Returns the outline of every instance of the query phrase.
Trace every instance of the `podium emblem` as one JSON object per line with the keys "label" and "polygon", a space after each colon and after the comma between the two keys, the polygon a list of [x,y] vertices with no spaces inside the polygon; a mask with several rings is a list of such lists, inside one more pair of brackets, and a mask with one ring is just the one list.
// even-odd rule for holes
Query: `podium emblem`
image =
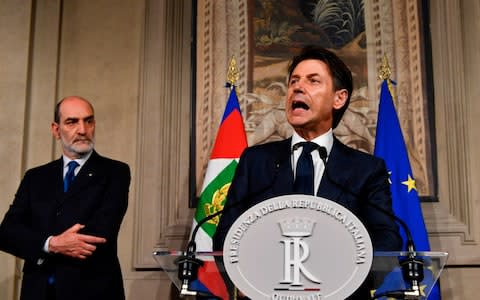
{"label": "podium emblem", "polygon": [[305,285],[300,280],[301,273],[308,281],[319,284],[322,282],[314,276],[305,266],[304,263],[310,256],[309,246],[307,242],[302,239],[306,237],[311,236],[315,223],[313,220],[306,218],[294,218],[292,219],[287,219],[279,223],[283,236],[288,237],[288,239],[284,239],[280,241],[284,246],[284,278],[280,283],[285,284],[289,284],[293,287],[301,286]]}

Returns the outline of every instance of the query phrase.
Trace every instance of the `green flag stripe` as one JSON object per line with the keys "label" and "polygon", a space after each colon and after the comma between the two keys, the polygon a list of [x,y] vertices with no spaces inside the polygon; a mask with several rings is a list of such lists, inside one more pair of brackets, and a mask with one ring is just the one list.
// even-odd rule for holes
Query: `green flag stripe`
{"label": "green flag stripe", "polygon": [[[233,161],[219,173],[203,191],[200,197],[195,216],[197,222],[205,217],[214,213],[219,210],[223,209],[225,202],[228,189],[233,177],[236,167],[238,163],[234,159]],[[202,226],[203,230],[212,238],[218,223],[219,217],[206,222]]]}

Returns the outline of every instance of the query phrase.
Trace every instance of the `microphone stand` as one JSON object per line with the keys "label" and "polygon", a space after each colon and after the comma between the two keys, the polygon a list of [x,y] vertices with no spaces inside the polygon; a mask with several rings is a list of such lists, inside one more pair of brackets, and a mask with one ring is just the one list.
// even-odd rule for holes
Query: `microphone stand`
{"label": "microphone stand", "polygon": [[[396,217],[395,220],[402,226],[406,233],[407,237],[407,254],[406,258],[400,258],[400,264],[402,271],[402,275],[405,281],[410,284],[410,289],[405,290],[389,291],[379,294],[371,299],[378,299],[382,297],[388,297],[398,299],[420,299],[421,295],[420,287],[420,283],[424,278],[424,268],[423,270],[424,263],[422,259],[417,256],[415,246],[409,230],[404,221]],[[381,211],[384,210],[378,207]]]}
{"label": "microphone stand", "polygon": [[424,270],[423,268],[424,264],[421,258],[417,257],[415,247],[412,240],[407,241],[407,247],[408,251],[407,254],[407,258],[401,260],[400,265],[402,269],[402,273],[404,278],[410,285],[410,290],[405,291],[405,299],[417,299],[421,296],[420,289],[420,283],[424,278]]}
{"label": "microphone stand", "polygon": [[198,277],[198,269],[203,265],[203,261],[200,260],[195,257],[195,251],[196,245],[194,241],[190,241],[187,248],[185,255],[181,256],[175,261],[178,265],[178,277],[182,283],[180,293],[181,296],[196,296],[198,291],[193,291],[189,290],[190,282],[196,280]]}
{"label": "microphone stand", "polygon": [[198,279],[198,269],[203,265],[203,261],[195,257],[196,248],[196,244],[195,240],[197,232],[202,225],[206,222],[221,214],[224,210],[219,210],[213,214],[209,215],[198,222],[192,233],[192,235],[184,255],[181,256],[175,261],[178,265],[178,277],[182,283],[180,293],[180,297],[187,296],[200,296],[207,297],[210,299],[217,299],[222,300],[221,298],[210,293],[206,293],[201,291],[193,290],[189,289],[191,282]]}
{"label": "microphone stand", "polygon": [[[400,260],[400,267],[401,265],[403,279],[410,285],[410,289],[385,292],[374,297],[371,299],[377,299],[383,297],[389,297],[397,299],[420,299],[421,295],[420,290],[420,283],[424,278],[423,260],[421,258],[417,257],[415,245],[410,231],[406,223],[401,219],[392,213],[373,203],[366,202],[371,206],[388,216],[401,225],[406,235],[407,257]],[[327,159],[328,155],[325,147],[322,146],[318,148],[319,155],[324,164],[325,169],[324,172],[330,182],[331,182],[341,189],[358,198],[359,195],[336,182],[330,176],[327,167]]]}

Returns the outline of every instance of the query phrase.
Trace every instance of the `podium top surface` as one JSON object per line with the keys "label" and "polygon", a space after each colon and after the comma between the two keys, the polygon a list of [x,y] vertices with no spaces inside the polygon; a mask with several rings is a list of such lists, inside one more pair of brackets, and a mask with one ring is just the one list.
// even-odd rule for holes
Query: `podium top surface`
{"label": "podium top surface", "polygon": [[[183,250],[169,249],[158,249],[153,252],[153,256],[170,256],[175,257],[184,255],[187,253]],[[411,253],[407,251],[374,251],[374,257],[400,257],[407,256]],[[437,251],[417,251],[413,253],[416,256],[424,257],[447,258],[448,254],[447,252]],[[223,251],[198,251],[193,253],[194,255],[199,257],[212,256],[216,257],[219,256],[223,256]]]}

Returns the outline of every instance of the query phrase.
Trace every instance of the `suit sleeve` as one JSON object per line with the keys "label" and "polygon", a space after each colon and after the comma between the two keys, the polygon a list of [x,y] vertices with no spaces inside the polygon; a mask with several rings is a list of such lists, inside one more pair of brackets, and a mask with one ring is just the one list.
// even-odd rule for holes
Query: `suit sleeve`
{"label": "suit sleeve", "polygon": [[390,189],[390,185],[388,180],[389,176],[385,164],[383,160],[375,160],[377,161],[368,178],[364,190],[365,197],[368,203],[372,203],[372,205],[366,204],[361,207],[361,217],[371,235],[374,248],[377,251],[397,251],[401,250],[402,244],[402,239],[399,233],[398,226],[393,218],[380,210],[387,211],[390,215],[394,215],[392,207],[392,202]]}
{"label": "suit sleeve", "polygon": [[35,230],[32,223],[32,218],[30,208],[31,188],[33,179],[31,173],[27,171],[19,186],[14,199],[7,212],[0,226],[0,249],[23,259],[33,261],[46,257],[48,255],[42,251],[43,246],[49,234],[38,229],[39,225]]}

